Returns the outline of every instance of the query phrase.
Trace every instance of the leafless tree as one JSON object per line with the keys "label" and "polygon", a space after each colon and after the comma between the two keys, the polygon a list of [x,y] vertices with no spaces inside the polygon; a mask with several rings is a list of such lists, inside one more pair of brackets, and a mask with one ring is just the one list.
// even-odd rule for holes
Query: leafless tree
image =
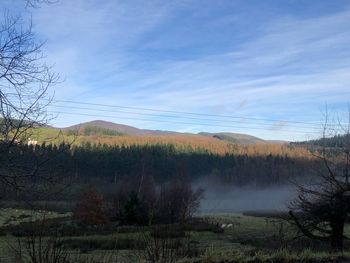
{"label": "leafless tree", "polygon": [[43,219],[38,226],[33,226],[31,230],[26,237],[17,239],[15,244],[11,245],[10,249],[14,257],[15,262],[20,263],[65,263],[78,262],[74,260],[73,261],[72,257],[67,250],[66,251],[62,245],[64,239],[60,236],[58,230],[49,237],[47,237],[43,234],[43,230],[45,227],[45,222]]}
{"label": "leafless tree", "polygon": [[302,234],[311,238],[327,242],[330,242],[331,246],[334,251],[343,251],[343,240],[349,238],[345,236],[344,229],[345,222],[349,219],[350,207],[350,184],[349,180],[350,164],[350,110],[347,123],[341,122],[338,117],[336,124],[329,122],[328,114],[326,114],[326,120],[323,129],[323,134],[320,146],[313,154],[322,163],[322,168],[317,170],[319,176],[314,179],[312,183],[301,183],[297,184],[298,193],[297,197],[291,204],[291,209],[290,214],[294,222]]}
{"label": "leafless tree", "polygon": [[[59,75],[52,73],[51,67],[45,64],[43,52],[42,53],[43,42],[38,43],[32,29],[31,23],[27,27],[20,17],[13,17],[9,13],[5,13],[0,26],[0,157],[0,186],[11,187],[18,191],[23,189],[24,179],[35,176],[41,164],[38,160],[34,160],[30,163],[22,164],[19,160],[21,153],[21,146],[28,144],[28,141],[35,128],[45,125],[51,117],[47,114],[46,108],[50,104],[51,100],[48,89],[58,81]],[[38,1],[27,1],[33,3]]]}
{"label": "leafless tree", "polygon": [[175,223],[179,222],[183,223],[190,219],[198,209],[204,193],[203,189],[194,190],[190,182],[182,179],[176,179],[178,180],[173,180],[169,183],[161,187],[159,196],[158,205],[158,216],[162,222],[171,223]]}
{"label": "leafless tree", "polygon": [[46,124],[48,117],[45,110],[50,101],[48,94],[48,88],[58,81],[58,76],[52,73],[50,67],[45,64],[42,49],[43,43],[37,43],[31,25],[25,28],[21,19],[17,17],[13,17],[5,13],[4,20],[1,26],[0,33],[0,103],[1,125],[1,136],[2,140],[8,142],[8,147],[11,147],[15,142],[19,142],[27,133],[31,128]]}

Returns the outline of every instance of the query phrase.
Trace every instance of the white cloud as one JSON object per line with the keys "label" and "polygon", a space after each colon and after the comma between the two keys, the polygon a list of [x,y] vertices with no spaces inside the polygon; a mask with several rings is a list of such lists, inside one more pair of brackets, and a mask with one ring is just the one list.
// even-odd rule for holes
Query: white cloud
{"label": "white cloud", "polygon": [[[190,56],[197,52],[195,44],[200,45],[201,39],[210,47],[211,43],[206,35],[194,31],[195,25],[181,25],[182,17],[177,17],[179,10],[189,10],[192,16],[201,16],[200,9],[195,7],[191,1],[105,1],[79,0],[75,1],[61,0],[58,5],[44,7],[33,12],[35,31],[48,40],[46,47],[51,61],[56,63],[56,68],[67,80],[56,89],[56,97],[119,105],[221,114],[229,114],[265,118],[274,118],[290,120],[318,120],[321,109],[325,102],[336,108],[350,100],[350,80],[350,10],[305,18],[277,15],[264,24],[258,25],[259,31],[244,32],[245,39],[222,49],[211,47],[215,52],[204,52]],[[201,22],[210,29],[228,26],[246,18],[238,13],[228,15],[218,16]],[[181,125],[139,121],[134,120],[128,123],[139,126],[183,130],[202,130],[198,125]],[[247,130],[248,133],[269,138],[290,138],[292,131],[286,135],[272,131]],[[171,28],[164,28],[169,21],[180,23],[180,32],[173,32]],[[60,118],[56,121],[62,125],[67,123],[67,118]],[[288,121],[286,125],[278,125],[280,130],[288,130]],[[189,37],[176,40],[172,35]],[[215,129],[235,131],[230,128],[219,128]],[[168,47],[175,53],[167,54]],[[185,59],[181,56],[186,53],[190,53]],[[220,45],[218,41],[211,45]],[[74,121],[83,117],[75,117]],[[294,135],[299,138],[304,135]]]}

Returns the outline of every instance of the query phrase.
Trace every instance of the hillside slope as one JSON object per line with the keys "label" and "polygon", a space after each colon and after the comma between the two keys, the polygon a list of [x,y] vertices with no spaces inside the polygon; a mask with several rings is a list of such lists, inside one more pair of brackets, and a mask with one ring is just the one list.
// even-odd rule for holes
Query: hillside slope
{"label": "hillside slope", "polygon": [[262,139],[249,135],[245,134],[233,133],[224,132],[218,133],[214,133],[201,132],[199,135],[211,137],[221,140],[229,142],[236,144],[250,145],[251,144],[262,143],[266,142]]}
{"label": "hillside slope", "polygon": [[63,129],[63,130],[70,131],[81,131],[88,127],[96,127],[115,131],[121,134],[128,135],[136,135],[140,136],[145,135],[151,136],[152,135],[161,135],[180,134],[176,132],[154,130],[140,129],[132,126],[121,124],[100,120],[93,120],[95,121],[86,122],[71,126],[64,128]]}
{"label": "hillside slope", "polygon": [[73,144],[78,146],[86,144],[90,144],[97,145],[104,144],[112,146],[131,146],[135,145],[142,146],[150,146],[154,145],[173,146],[177,151],[190,152],[205,152],[222,155],[229,153],[234,153],[240,155],[248,154],[261,155],[276,154],[286,156],[301,157],[307,156],[306,150],[302,149],[293,149],[286,143],[268,141],[252,136],[244,134],[223,132],[221,133],[212,133],[204,132],[196,134],[162,131],[158,131],[139,129],[131,126],[98,120],[67,127],[62,129],[48,127],[44,127],[34,130],[31,139],[37,141],[38,145],[44,143],[57,145],[63,143]]}
{"label": "hillside slope", "polygon": [[78,134],[82,134],[87,135],[83,131],[85,129],[94,127],[107,130],[114,131],[120,133],[117,135],[143,136],[174,136],[178,135],[185,136],[191,136],[192,139],[194,135],[195,136],[206,137],[210,137],[218,140],[236,144],[248,145],[253,144],[267,142],[260,138],[245,134],[225,132],[213,133],[205,132],[201,132],[197,134],[189,134],[170,131],[151,130],[145,129],[141,129],[131,126],[100,120],[93,121],[82,123],[68,127],[67,127],[62,130],[69,131],[78,131]]}

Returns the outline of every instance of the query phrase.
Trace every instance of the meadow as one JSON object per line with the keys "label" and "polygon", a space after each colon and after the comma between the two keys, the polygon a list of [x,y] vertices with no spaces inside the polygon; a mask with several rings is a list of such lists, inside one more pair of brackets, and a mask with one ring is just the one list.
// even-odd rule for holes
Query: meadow
{"label": "meadow", "polygon": [[[114,224],[99,226],[85,227],[75,224],[69,213],[59,213],[44,211],[34,211],[7,208],[0,211],[1,221],[1,262],[15,262],[16,255],[13,251],[18,243],[26,244],[29,235],[27,229],[32,229],[36,222],[42,222],[41,218],[45,217],[45,231],[41,232],[43,240],[48,241],[57,238],[56,245],[65,251],[72,261],[68,262],[122,262],[126,263],[137,262],[240,262],[343,262],[350,257],[350,252],[345,252],[341,254],[331,254],[327,245],[301,237],[295,240],[297,233],[295,228],[288,222],[286,214],[278,212],[252,212],[240,214],[200,214],[187,223],[183,224],[148,226],[122,226]],[[158,261],[153,261],[156,254],[167,249],[166,255],[173,258],[163,258]],[[61,233],[59,237],[54,237],[56,226],[59,226]],[[346,232],[350,234],[350,225],[346,225]]]}

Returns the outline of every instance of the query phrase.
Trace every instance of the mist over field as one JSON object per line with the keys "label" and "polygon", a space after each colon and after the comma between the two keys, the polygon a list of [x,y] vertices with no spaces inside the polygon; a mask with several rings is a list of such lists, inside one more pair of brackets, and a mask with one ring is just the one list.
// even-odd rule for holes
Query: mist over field
{"label": "mist over field", "polygon": [[266,188],[263,189],[250,186],[240,188],[238,187],[212,187],[208,185],[201,188],[205,189],[204,198],[201,203],[200,212],[205,213],[223,213],[236,212],[236,213],[248,211],[271,210],[286,210],[290,202],[295,196],[295,189],[290,186],[286,186]]}

